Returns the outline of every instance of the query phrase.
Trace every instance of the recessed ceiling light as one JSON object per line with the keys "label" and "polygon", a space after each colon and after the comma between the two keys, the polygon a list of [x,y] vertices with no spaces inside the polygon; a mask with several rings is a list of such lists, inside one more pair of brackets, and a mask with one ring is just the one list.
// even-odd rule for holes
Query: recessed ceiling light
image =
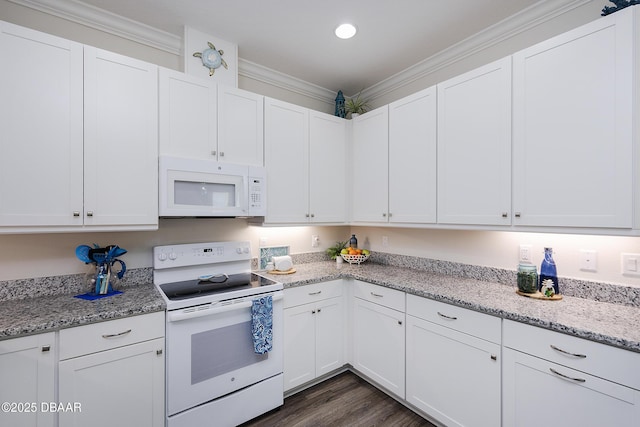
{"label": "recessed ceiling light", "polygon": [[352,37],[356,34],[356,30],[357,31],[355,26],[351,24],[346,23],[338,26],[335,30],[335,32],[336,36],[342,39],[348,39]]}

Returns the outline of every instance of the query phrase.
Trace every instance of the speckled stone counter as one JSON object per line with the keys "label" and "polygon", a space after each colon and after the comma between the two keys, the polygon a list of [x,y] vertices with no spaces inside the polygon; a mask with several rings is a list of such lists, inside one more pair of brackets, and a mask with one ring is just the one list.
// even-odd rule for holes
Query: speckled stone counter
{"label": "speckled stone counter", "polygon": [[7,300],[0,302],[0,340],[39,333],[54,331],[65,328],[114,319],[165,310],[165,304],[160,294],[152,284],[131,286],[121,289],[124,293],[92,301],[75,298],[73,293],[32,297],[14,300]]}
{"label": "speckled stone counter", "polygon": [[342,264],[339,268],[334,261],[295,264],[296,274],[275,276],[264,272],[264,274],[283,283],[286,288],[342,278],[352,278],[396,289],[420,296],[452,304],[491,315],[513,320],[637,352],[640,352],[640,308],[563,295],[562,301],[541,301],[517,295],[515,281],[513,286],[501,284],[496,281],[488,281],[434,273],[423,270],[370,263],[359,265]]}

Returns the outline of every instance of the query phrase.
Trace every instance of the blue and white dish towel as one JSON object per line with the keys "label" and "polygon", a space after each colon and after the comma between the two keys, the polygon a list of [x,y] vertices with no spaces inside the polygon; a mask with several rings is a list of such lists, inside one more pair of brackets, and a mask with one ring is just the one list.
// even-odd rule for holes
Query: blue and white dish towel
{"label": "blue and white dish towel", "polygon": [[262,354],[272,350],[272,346],[273,336],[272,332],[273,314],[273,303],[272,296],[270,295],[253,300],[251,311],[251,324],[254,349],[255,353]]}

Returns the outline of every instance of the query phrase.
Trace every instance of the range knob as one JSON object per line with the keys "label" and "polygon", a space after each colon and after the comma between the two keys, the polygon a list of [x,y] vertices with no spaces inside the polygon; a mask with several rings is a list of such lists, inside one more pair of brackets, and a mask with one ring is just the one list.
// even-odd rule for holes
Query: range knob
{"label": "range knob", "polygon": [[238,247],[237,249],[236,247],[236,253],[238,254],[242,254],[242,248]]}
{"label": "range knob", "polygon": [[158,259],[161,261],[166,261],[167,259],[167,255],[165,253],[161,253],[158,255]]}
{"label": "range knob", "polygon": [[171,252],[168,256],[170,260],[176,260],[177,258],[177,254],[175,252]]}
{"label": "range knob", "polygon": [[246,246],[243,250],[244,253],[247,254],[249,253],[249,248],[247,247]]}

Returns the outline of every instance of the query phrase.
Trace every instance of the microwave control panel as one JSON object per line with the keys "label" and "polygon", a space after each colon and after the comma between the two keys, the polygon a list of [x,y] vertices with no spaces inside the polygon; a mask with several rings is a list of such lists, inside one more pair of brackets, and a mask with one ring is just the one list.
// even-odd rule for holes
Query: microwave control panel
{"label": "microwave control panel", "polygon": [[266,179],[264,171],[264,168],[258,168],[250,167],[250,173],[248,178],[249,182],[248,198],[249,206],[249,216],[266,216]]}

